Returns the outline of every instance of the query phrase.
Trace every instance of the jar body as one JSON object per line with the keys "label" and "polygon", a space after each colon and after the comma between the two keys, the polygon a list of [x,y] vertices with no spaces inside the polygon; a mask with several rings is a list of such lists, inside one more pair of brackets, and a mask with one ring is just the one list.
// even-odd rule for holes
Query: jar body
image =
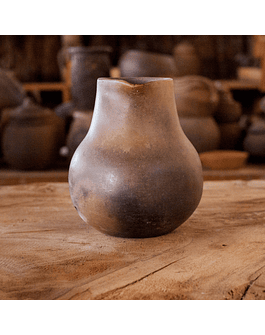
{"label": "jar body", "polygon": [[188,219],[198,205],[201,198],[203,182],[201,163],[198,154],[181,129],[176,109],[172,79],[160,78],[125,78],[115,79],[99,78],[97,84],[97,97],[91,125],[87,135],[76,150],[71,162],[69,170],[69,184],[70,194],[74,205],[82,219],[103,233],[116,236],[133,238],[158,236],[171,232]]}

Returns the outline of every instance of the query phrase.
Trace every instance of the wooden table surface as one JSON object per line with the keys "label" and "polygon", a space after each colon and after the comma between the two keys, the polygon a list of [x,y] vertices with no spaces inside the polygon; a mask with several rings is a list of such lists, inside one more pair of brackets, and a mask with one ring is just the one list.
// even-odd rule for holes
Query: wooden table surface
{"label": "wooden table surface", "polygon": [[192,216],[171,234],[149,239],[126,239],[107,236],[89,227],[80,219],[71,202],[67,183],[33,183],[25,185],[0,186],[0,299],[127,299],[223,299],[265,299],[265,180],[235,181],[205,181],[203,195],[199,206]]}
{"label": "wooden table surface", "polygon": [[[13,170],[6,168],[0,168],[0,185],[12,185],[33,183],[40,182],[68,182],[68,168],[60,169],[60,168],[48,170],[40,171],[23,171]],[[203,169],[203,177],[205,181],[224,180],[235,180],[239,179],[243,180],[260,179],[265,179],[265,163],[261,164],[249,164],[239,169],[223,170],[217,170]]]}

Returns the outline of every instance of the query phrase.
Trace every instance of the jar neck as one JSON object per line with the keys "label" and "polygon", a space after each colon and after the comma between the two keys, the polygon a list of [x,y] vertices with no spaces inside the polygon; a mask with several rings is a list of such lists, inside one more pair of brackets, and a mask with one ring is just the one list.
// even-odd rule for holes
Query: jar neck
{"label": "jar neck", "polygon": [[100,78],[97,82],[97,91],[93,119],[91,126],[91,132],[95,127],[106,132],[113,122],[116,127],[133,127],[136,129],[142,129],[147,126],[158,124],[166,131],[170,131],[171,128],[175,129],[179,126],[179,121],[176,109],[173,80],[169,78],[149,78],[122,78],[118,79],[112,78]]}

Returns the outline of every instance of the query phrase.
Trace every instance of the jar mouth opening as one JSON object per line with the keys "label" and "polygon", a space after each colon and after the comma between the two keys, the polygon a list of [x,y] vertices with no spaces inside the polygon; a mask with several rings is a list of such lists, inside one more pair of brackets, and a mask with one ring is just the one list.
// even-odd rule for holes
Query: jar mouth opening
{"label": "jar mouth opening", "polygon": [[113,50],[112,47],[105,45],[107,46],[104,45],[100,46],[75,46],[69,47],[68,46],[67,51],[69,54],[84,53],[112,53]]}
{"label": "jar mouth opening", "polygon": [[173,81],[173,79],[171,78],[153,77],[120,77],[114,78],[106,77],[102,77],[97,79],[99,81],[115,81],[120,82],[125,84],[134,85],[140,85],[147,84],[152,82],[163,81]]}

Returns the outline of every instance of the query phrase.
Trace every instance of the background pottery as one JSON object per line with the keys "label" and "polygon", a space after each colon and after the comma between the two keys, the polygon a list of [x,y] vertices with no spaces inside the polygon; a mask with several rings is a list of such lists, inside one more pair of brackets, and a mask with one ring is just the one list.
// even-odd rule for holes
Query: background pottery
{"label": "background pottery", "polygon": [[190,75],[200,75],[201,73],[201,62],[194,46],[190,43],[186,41],[183,41],[176,45],[173,50],[173,54],[176,64],[177,71],[176,72],[176,76],[178,77]]}
{"label": "background pottery", "polygon": [[4,124],[2,126],[2,148],[4,160],[9,166],[15,169],[28,170],[37,169],[44,169],[50,167],[55,160],[59,152],[59,149],[62,144],[62,136],[64,128],[64,122],[49,109],[45,109],[35,104],[28,98],[26,98],[22,105],[13,110],[9,110],[5,118]]}
{"label": "background pottery", "polygon": [[206,152],[200,154],[200,157],[203,167],[207,169],[216,170],[223,170],[238,169],[244,167],[247,161],[249,155],[247,152],[232,150],[218,150],[214,151]]}
{"label": "background pottery", "polygon": [[178,114],[181,117],[202,117],[209,116],[213,115],[216,109],[218,104],[219,98],[218,92],[213,83],[210,79],[201,76],[197,76],[187,76],[178,78],[174,78],[174,88]]}
{"label": "background pottery", "polygon": [[141,50],[128,50],[120,57],[118,65],[121,73],[121,77],[150,77],[148,76],[157,77],[174,77],[176,74],[176,67],[174,59],[172,55],[165,54],[152,52]]}
{"label": "background pottery", "polygon": [[232,123],[237,122],[239,121],[242,114],[242,107],[239,102],[238,102],[233,98],[232,94],[229,90],[225,90],[220,82],[216,81],[218,82],[215,82],[215,87],[216,87],[218,91],[219,99],[217,107],[214,113],[215,118],[218,123]]}
{"label": "background pottery", "polygon": [[251,156],[261,157],[265,157],[265,119],[260,117],[261,116],[253,116],[251,119],[251,124],[247,130],[246,132],[246,136],[243,142],[243,146],[244,150],[248,152]]}
{"label": "background pottery", "polygon": [[198,205],[202,194],[203,183],[201,163],[198,154],[193,146],[184,134],[180,126],[175,103],[173,80],[168,78],[100,78],[97,82],[97,96],[91,126],[86,136],[74,153],[69,170],[69,188],[72,201],[81,218],[89,224],[105,234],[133,238],[158,236],[171,232],[188,219]]}
{"label": "background pottery", "polygon": [[6,108],[18,106],[22,104],[23,100],[26,96],[26,92],[24,91],[23,87],[14,77],[11,73],[2,69],[0,69],[0,112],[2,108]]}
{"label": "background pottery", "polygon": [[223,123],[219,124],[220,134],[220,149],[224,149],[231,150],[237,149],[240,145],[240,143],[242,132],[239,122],[233,122],[229,123]]}
{"label": "background pottery", "polygon": [[71,47],[67,49],[67,53],[70,59],[70,66],[69,64],[71,75],[71,94],[76,110],[92,110],[94,107],[96,92],[96,86],[97,78],[102,77],[108,77],[111,66],[110,55],[112,50],[109,46],[87,47],[80,47]]}
{"label": "background pottery", "polygon": [[215,150],[219,148],[220,144],[220,136],[221,136],[219,127],[213,117],[209,116],[210,117],[179,117],[180,124],[184,132],[187,137],[191,142],[199,153],[206,151]]}

